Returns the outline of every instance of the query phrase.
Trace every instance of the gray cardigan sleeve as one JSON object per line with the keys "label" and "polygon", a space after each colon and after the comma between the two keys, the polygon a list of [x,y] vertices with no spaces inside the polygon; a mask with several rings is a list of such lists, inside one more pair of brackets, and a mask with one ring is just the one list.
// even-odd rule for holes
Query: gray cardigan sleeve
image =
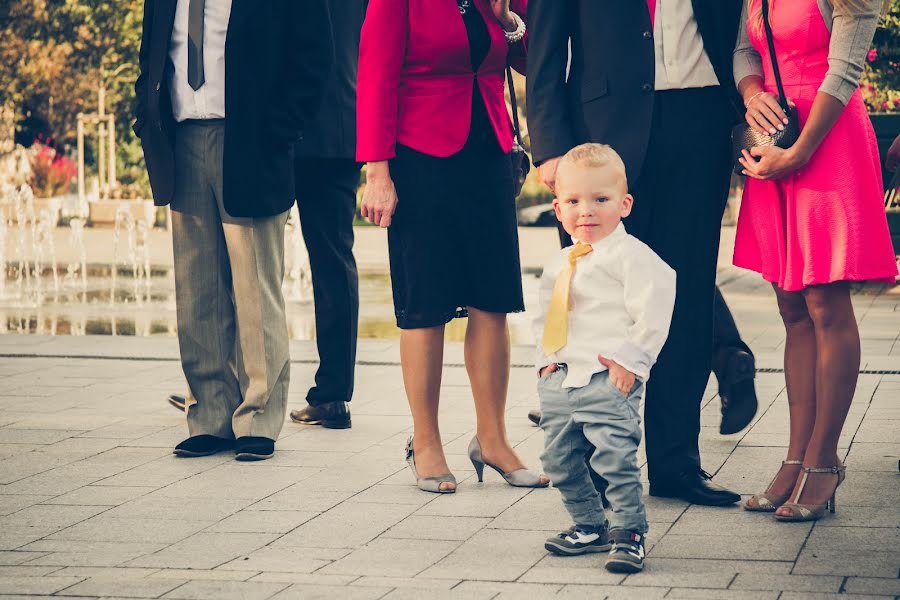
{"label": "gray cardigan sleeve", "polygon": [[735,83],[737,85],[745,78],[749,76],[756,76],[763,78],[764,74],[761,57],[749,40],[747,25],[748,18],[747,11],[747,2],[744,0],[736,46],[733,55],[733,68]]}
{"label": "gray cardigan sleeve", "polygon": [[[818,5],[825,23],[831,33],[828,57],[829,68],[819,90],[834,97],[845,105],[857,88],[878,22],[882,0],[866,0],[862,7],[852,11],[845,9],[834,10],[831,0],[819,0]],[[747,76],[764,76],[761,58],[749,40],[747,29],[747,3],[744,2],[738,37],[733,57],[735,83],[739,84]]]}
{"label": "gray cardigan sleeve", "polygon": [[829,68],[819,90],[834,97],[845,106],[857,88],[874,35],[878,22],[882,4],[882,0],[866,0],[862,7],[854,11],[843,9],[833,9],[830,0],[820,0],[819,5],[826,23],[831,31],[831,36],[828,57]]}

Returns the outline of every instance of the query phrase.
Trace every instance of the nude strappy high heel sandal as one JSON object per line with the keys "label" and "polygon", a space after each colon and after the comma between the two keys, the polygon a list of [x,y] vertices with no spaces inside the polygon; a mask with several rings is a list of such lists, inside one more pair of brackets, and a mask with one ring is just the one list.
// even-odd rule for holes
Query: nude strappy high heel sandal
{"label": "nude strappy high heel sandal", "polygon": [[785,502],[780,508],[790,510],[790,515],[774,514],[777,520],[785,522],[794,522],[815,521],[825,516],[826,512],[834,513],[836,508],[835,501],[836,488],[843,482],[845,475],[845,466],[841,464],[829,467],[804,467],[802,476],[797,494],[799,500],[810,473],[830,473],[838,476],[838,480],[830,497],[823,505],[807,505],[795,502]]}
{"label": "nude strappy high heel sandal", "polygon": [[788,489],[787,493],[777,496],[770,494],[768,490],[776,480],[782,468],[788,465],[802,465],[802,460],[784,460],[778,472],[770,483],[765,492],[751,496],[742,507],[746,510],[753,512],[773,512],[790,498],[792,488]]}

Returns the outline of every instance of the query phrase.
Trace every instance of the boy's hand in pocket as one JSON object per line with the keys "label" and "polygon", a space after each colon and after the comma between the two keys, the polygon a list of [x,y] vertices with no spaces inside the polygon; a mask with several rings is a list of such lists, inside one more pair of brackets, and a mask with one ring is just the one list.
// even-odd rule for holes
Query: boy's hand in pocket
{"label": "boy's hand in pocket", "polygon": [[544,367],[539,371],[539,379],[544,377],[557,370],[558,368],[557,363],[552,363]]}
{"label": "boy's hand in pocket", "polygon": [[608,368],[610,380],[613,384],[624,396],[628,396],[635,382],[636,377],[635,374],[629,371],[614,361],[606,358],[598,354],[598,359],[602,364]]}

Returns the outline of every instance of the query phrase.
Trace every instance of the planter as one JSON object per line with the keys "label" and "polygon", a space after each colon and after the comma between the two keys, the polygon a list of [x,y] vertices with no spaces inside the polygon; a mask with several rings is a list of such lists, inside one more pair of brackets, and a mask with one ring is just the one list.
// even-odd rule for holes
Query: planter
{"label": "planter", "polygon": [[[885,163],[887,151],[894,140],[900,133],[900,113],[874,113],[870,116],[876,136],[881,164]],[[886,215],[894,249],[896,255],[900,255],[900,207],[886,208]],[[894,174],[883,170],[883,187],[886,191],[890,185]]]}
{"label": "planter", "polygon": [[895,255],[900,256],[900,208],[892,208],[886,210],[886,215],[894,249]]}
{"label": "planter", "polygon": [[[52,198],[34,198],[33,201],[35,220],[40,220],[41,212],[45,210],[50,212],[52,222],[54,226],[59,222],[60,212],[63,197],[54,197]],[[15,206],[12,202],[2,202],[0,205],[0,217],[6,220],[14,223],[18,223]]]}
{"label": "planter", "polygon": [[152,200],[94,200],[89,202],[89,222],[94,226],[114,226],[116,213],[120,206],[126,206],[135,220],[144,219],[152,228],[156,221],[156,208]]}

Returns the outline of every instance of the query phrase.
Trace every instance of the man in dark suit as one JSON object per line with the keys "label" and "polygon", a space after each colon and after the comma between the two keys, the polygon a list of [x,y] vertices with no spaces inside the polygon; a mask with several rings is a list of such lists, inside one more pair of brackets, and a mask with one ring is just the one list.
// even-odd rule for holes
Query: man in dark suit
{"label": "man in dark suit", "polygon": [[270,458],[285,417],[290,365],[282,285],[284,261],[284,227],[288,210],[294,201],[293,149],[321,101],[325,82],[333,63],[333,48],[326,0],[145,0],[134,130],[141,140],[155,201],[159,205],[171,204],[175,266],[177,320],[182,365],[191,393],[186,409],[190,437],[174,449],[179,456],[203,456],[235,447],[238,460]]}
{"label": "man in dark suit", "polygon": [[635,201],[632,216],[625,222],[628,231],[646,243],[677,272],[677,299],[668,341],[653,369],[645,399],[645,423],[651,496],[679,497],[700,504],[725,505],[739,501],[740,496],[712,483],[699,464],[700,403],[711,368],[715,273],[720,224],[730,183],[730,128],[738,119],[740,100],[734,88],[731,65],[742,0],[658,0],[622,2],[607,0],[530,0],[529,11],[528,119],[534,157],[545,182],[553,189],[557,160],[574,146],[587,141],[608,143],[622,155]]}
{"label": "man in dark suit", "polygon": [[336,63],[326,90],[325,100],[298,147],[295,162],[296,189],[301,228],[309,256],[315,307],[316,339],[319,356],[319,364],[314,385],[307,394],[308,407],[289,413],[294,422],[331,428],[348,428],[352,425],[348,405],[353,393],[359,304],[357,268],[352,251],[354,237],[353,230],[360,165],[355,161],[356,138],[356,83],[360,33],[368,0],[329,0],[332,23]]}

